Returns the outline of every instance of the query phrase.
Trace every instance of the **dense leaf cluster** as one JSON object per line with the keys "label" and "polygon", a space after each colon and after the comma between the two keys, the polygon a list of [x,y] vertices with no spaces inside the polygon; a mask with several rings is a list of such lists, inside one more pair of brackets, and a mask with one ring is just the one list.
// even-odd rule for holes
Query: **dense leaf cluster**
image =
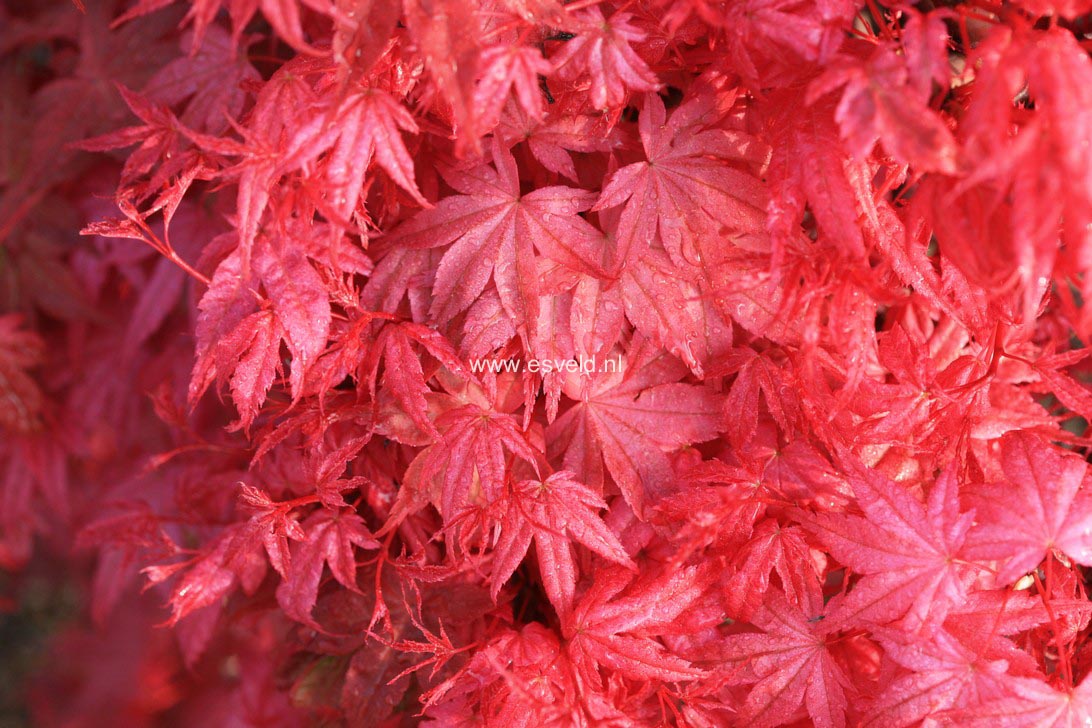
{"label": "dense leaf cluster", "polygon": [[0,562],[10,586],[46,559],[88,596],[94,626],[58,632],[29,696],[40,725],[659,726],[1074,726],[1092,723],[1092,475],[1087,471],[1092,275],[1092,61],[1087,54],[1090,0],[880,3],[869,0],[96,0],[0,4]]}

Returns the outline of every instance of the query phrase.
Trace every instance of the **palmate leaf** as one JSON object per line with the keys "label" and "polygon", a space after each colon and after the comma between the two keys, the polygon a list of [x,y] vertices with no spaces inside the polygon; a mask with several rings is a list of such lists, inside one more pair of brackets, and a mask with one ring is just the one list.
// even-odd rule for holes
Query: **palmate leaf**
{"label": "palmate leaf", "polygon": [[873,471],[849,464],[855,471],[850,482],[864,516],[821,514],[804,518],[805,525],[813,530],[839,561],[864,575],[827,619],[833,624],[896,622],[910,634],[931,630],[941,622],[952,605],[961,603],[975,574],[967,563],[962,563],[964,545],[974,514],[960,512],[955,474],[951,469],[944,471],[932,485],[926,503],[921,503],[902,486]]}
{"label": "palmate leaf", "polygon": [[1086,678],[1074,689],[1054,689],[1040,680],[1027,678],[1010,678],[1005,684],[1003,694],[999,697],[969,706],[940,713],[938,717],[976,728],[995,726],[1002,728],[1015,728],[1032,725],[1044,728],[1074,728],[1088,723],[1092,718],[1092,681]]}
{"label": "palmate leaf", "polygon": [[631,22],[632,14],[618,11],[605,19],[601,10],[594,7],[574,14],[575,25],[580,31],[575,37],[567,42],[562,50],[551,59],[559,77],[567,80],[589,76],[589,101],[596,110],[618,107],[626,98],[627,92],[654,91],[659,87],[658,79],[645,62],[630,45],[645,38],[645,33]]}
{"label": "palmate leaf", "polygon": [[493,164],[448,172],[447,180],[460,194],[447,197],[434,208],[420,213],[383,239],[384,250],[399,247],[417,249],[450,245],[437,268],[430,316],[443,325],[472,304],[481,295],[490,279],[494,281],[502,303],[524,337],[529,336],[528,322],[537,320],[541,287],[536,252],[576,271],[598,274],[602,235],[576,213],[590,208],[594,197],[587,191],[561,186],[543,187],[525,195],[520,193],[518,169],[510,152],[499,143],[492,144]]}
{"label": "palmate leaf", "polygon": [[812,589],[811,599],[805,598],[803,604],[793,604],[780,592],[772,591],[766,595],[762,607],[751,621],[762,633],[736,635],[726,640],[721,657],[741,664],[742,668],[735,681],[753,684],[742,707],[740,719],[753,726],[775,726],[787,722],[803,707],[816,727],[839,728],[845,725],[846,691],[849,681],[834,659],[826,644],[832,633],[832,626],[824,621],[820,603]]}
{"label": "palmate leaf", "polygon": [[369,392],[374,400],[377,391],[376,382],[381,356],[384,363],[381,385],[383,390],[391,394],[405,413],[420,431],[436,439],[441,435],[429,419],[426,397],[430,392],[418,355],[412,345],[417,344],[454,375],[465,377],[470,376],[448,341],[433,329],[409,322],[385,325],[376,339],[375,346],[364,356],[360,367],[362,380],[366,381]]}
{"label": "palmate leaf", "polygon": [[677,270],[663,250],[649,250],[635,263],[626,267],[618,286],[627,318],[646,336],[683,360],[698,378],[704,377],[704,369],[730,348],[732,331],[731,320],[718,310],[710,296],[703,295],[698,281],[676,276]]}
{"label": "palmate leaf", "polygon": [[668,115],[658,95],[648,94],[638,124],[646,160],[622,167],[610,177],[594,207],[598,210],[624,205],[617,226],[618,253],[614,262],[617,270],[638,260],[658,238],[675,264],[711,262],[721,256],[710,254],[729,235],[738,247],[764,249],[764,193],[758,181],[746,171],[746,166],[761,160],[762,149],[743,133],[705,126],[718,122],[722,114],[711,89]]}
{"label": "palmate leaf", "polygon": [[186,55],[161,68],[146,84],[142,92],[157,102],[172,107],[183,107],[179,119],[181,123],[196,131],[204,133],[221,133],[228,128],[230,120],[238,118],[246,101],[246,87],[259,79],[259,75],[245,55],[236,51],[234,40],[220,26],[209,26],[204,38],[198,40],[196,31],[183,36],[182,49]]}
{"label": "palmate leaf", "polygon": [[356,577],[356,548],[377,549],[380,545],[368,530],[358,514],[350,512],[334,512],[326,507],[317,511],[299,526],[307,536],[293,547],[291,560],[287,575],[277,591],[277,600],[286,613],[295,620],[314,625],[311,613],[316,601],[324,564],[328,564],[331,572],[338,583],[351,590],[357,590]]}
{"label": "palmate leaf", "polygon": [[391,528],[404,518],[430,503],[438,510],[447,524],[454,524],[470,510],[483,508],[503,498],[505,484],[509,475],[509,453],[535,470],[541,457],[530,444],[513,416],[485,408],[481,404],[467,403],[444,412],[435,420],[435,426],[441,435],[440,439],[420,452],[406,470],[405,483],[392,510],[392,519],[385,528]]}
{"label": "palmate leaf", "polygon": [[1081,458],[1061,451],[1031,434],[1014,432],[1001,439],[1000,446],[1000,463],[1006,482],[988,486],[976,495],[977,524],[968,537],[968,553],[975,558],[1000,562],[996,577],[999,584],[1008,584],[1034,568],[1054,549],[1083,565],[1092,565],[1092,498],[1087,487],[1087,463]]}
{"label": "palmate leaf", "polygon": [[278,371],[282,368],[280,348],[282,340],[291,354],[293,363],[289,375],[290,389],[295,396],[301,391],[306,371],[326,348],[332,314],[326,285],[301,248],[286,235],[260,239],[253,252],[253,265],[248,275],[244,270],[243,248],[238,247],[219,264],[208,289],[202,297],[196,331],[197,355],[189,391],[191,403],[197,401],[215,379],[223,383],[230,377],[233,398],[244,426],[251,424],[261,407]]}
{"label": "palmate leaf", "polygon": [[500,525],[500,536],[495,546],[493,568],[491,575],[493,598],[522,562],[533,540],[540,573],[548,596],[559,614],[566,614],[571,610],[577,579],[576,561],[573,555],[573,546],[580,544],[607,560],[633,568],[633,563],[614,533],[609,530],[598,515],[608,505],[584,485],[574,480],[572,473],[561,471],[540,482],[525,481],[515,486],[508,498],[508,506]]}
{"label": "palmate leaf", "polygon": [[589,684],[598,685],[602,668],[635,679],[652,679],[675,681],[696,679],[704,673],[668,651],[647,633],[673,621],[699,597],[704,587],[698,573],[691,569],[644,580],[634,580],[632,573],[620,567],[609,567],[600,571],[591,589],[580,599],[572,613],[565,621],[564,633],[569,641],[568,650],[575,667]]}
{"label": "palmate leaf", "polygon": [[580,375],[567,375],[563,385],[565,393],[576,403],[549,427],[547,434],[567,469],[583,474],[591,488],[602,489],[606,469],[634,512],[640,515],[673,487],[674,475],[666,453],[685,444],[711,439],[724,428],[721,412],[721,398],[709,388],[678,382],[683,370],[677,360],[646,345],[645,349],[637,348],[618,373],[601,373],[590,378]]}
{"label": "palmate leaf", "polygon": [[1005,675],[1006,663],[1002,660],[990,661],[982,660],[973,649],[963,645],[942,630],[925,640],[912,644],[884,643],[885,651],[895,662],[910,671],[891,682],[881,694],[870,701],[863,725],[900,727],[920,724],[922,720],[956,705],[989,706],[1010,693],[1012,679]]}
{"label": "palmate leaf", "polygon": [[551,64],[545,60],[537,49],[522,46],[496,46],[481,53],[482,78],[475,89],[474,98],[475,110],[479,117],[479,123],[485,128],[493,128],[498,123],[502,109],[509,96],[513,95],[525,114],[533,121],[539,121],[544,113],[544,100],[538,81],[539,76],[551,72]]}

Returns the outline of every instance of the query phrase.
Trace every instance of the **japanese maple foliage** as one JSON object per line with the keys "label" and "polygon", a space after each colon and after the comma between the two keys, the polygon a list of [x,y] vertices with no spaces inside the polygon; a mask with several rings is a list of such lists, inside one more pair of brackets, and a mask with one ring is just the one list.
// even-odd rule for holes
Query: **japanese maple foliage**
{"label": "japanese maple foliage", "polygon": [[43,593],[66,606],[38,639],[39,661],[21,676],[24,707],[36,725],[661,726],[1074,726],[1092,723],[1092,438],[1092,349],[1092,3],[1076,0],[921,2],[754,0],[11,0],[0,7],[0,605],[13,625],[41,624]]}

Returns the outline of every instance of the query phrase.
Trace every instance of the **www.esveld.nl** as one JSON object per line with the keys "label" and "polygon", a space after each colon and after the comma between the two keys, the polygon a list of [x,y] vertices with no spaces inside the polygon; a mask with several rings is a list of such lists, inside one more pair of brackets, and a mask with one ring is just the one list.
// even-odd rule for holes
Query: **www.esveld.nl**
{"label": "www.esveld.nl", "polygon": [[603,359],[582,356],[565,359],[475,359],[470,361],[471,371],[475,373],[489,372],[496,374],[505,372],[514,373],[520,372],[541,373],[563,372],[589,374],[598,373],[617,373],[622,371],[623,360],[621,356]]}

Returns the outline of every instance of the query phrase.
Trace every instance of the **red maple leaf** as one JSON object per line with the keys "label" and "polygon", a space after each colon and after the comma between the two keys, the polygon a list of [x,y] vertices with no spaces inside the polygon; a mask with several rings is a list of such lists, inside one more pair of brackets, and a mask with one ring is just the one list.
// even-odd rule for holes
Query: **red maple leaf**
{"label": "red maple leaf", "polygon": [[549,454],[562,456],[566,469],[583,474],[593,488],[601,489],[604,481],[604,466],[633,510],[639,515],[674,487],[674,476],[666,453],[688,443],[706,441],[723,428],[719,397],[708,388],[679,382],[682,372],[678,361],[668,355],[658,355],[650,348],[634,351],[619,373],[600,373],[596,375],[566,374],[564,392],[576,403],[549,427],[548,436],[555,449]]}
{"label": "red maple leaf", "polygon": [[551,58],[555,71],[560,78],[571,81],[582,80],[588,86],[590,104],[598,111],[619,106],[626,99],[628,91],[655,91],[659,86],[657,78],[645,61],[632,49],[631,44],[643,40],[646,34],[632,23],[633,14],[625,12],[616,12],[606,19],[599,8],[594,7],[571,13],[580,32],[576,36],[567,41],[562,50]]}
{"label": "red maple leaf", "polygon": [[910,644],[884,642],[885,652],[895,663],[907,669],[908,673],[892,680],[876,698],[870,701],[863,725],[880,726],[910,726],[952,707],[989,706],[1010,693],[1010,679],[1005,674],[1006,663],[1002,660],[987,661],[942,630],[937,632],[927,640]]}
{"label": "red maple leaf", "polygon": [[602,499],[576,480],[571,472],[562,471],[550,475],[545,481],[525,481],[515,485],[508,499],[508,506],[500,525],[500,536],[494,549],[494,559],[491,577],[493,598],[523,560],[533,540],[539,569],[548,597],[561,615],[571,610],[577,579],[577,569],[572,548],[577,542],[606,559],[633,568],[633,563],[616,537],[601,520],[598,512],[608,507]]}
{"label": "red maple leaf", "polygon": [[744,133],[715,126],[723,112],[709,90],[667,116],[661,97],[648,93],[638,124],[646,159],[617,169],[606,183],[594,209],[599,210],[625,205],[617,224],[618,253],[614,263],[618,271],[642,257],[657,239],[677,266],[708,265],[725,257],[723,241],[730,240],[739,248],[765,250],[764,192],[746,167],[761,160],[762,150]]}
{"label": "red maple leaf", "polygon": [[[201,301],[197,329],[197,356],[190,387],[191,402],[197,400],[215,379],[223,382],[230,378],[233,397],[243,425],[249,425],[262,405],[278,370],[282,368],[280,348],[283,339],[294,359],[289,378],[293,394],[301,391],[306,371],[325,349],[332,314],[325,284],[303,252],[286,236],[270,240],[263,237],[254,250],[254,265],[249,275],[244,273],[243,250],[239,247],[219,265]],[[265,300],[258,291],[265,290]]]}
{"label": "red maple leaf", "polygon": [[299,525],[307,536],[295,545],[287,575],[277,590],[277,601],[289,616],[304,623],[315,625],[311,613],[317,599],[324,564],[328,564],[334,579],[347,589],[357,590],[356,574],[357,566],[355,547],[366,549],[377,549],[381,546],[372,536],[359,515],[350,511],[337,512],[322,507]]}
{"label": "red maple leaf", "polygon": [[825,621],[821,601],[814,589],[804,595],[804,604],[794,604],[776,590],[767,594],[762,607],[750,621],[763,633],[734,635],[725,640],[720,657],[742,663],[742,671],[730,678],[734,682],[752,685],[740,713],[740,720],[755,726],[774,726],[787,722],[803,708],[815,726],[838,728],[845,725],[846,691],[850,684],[848,678],[837,664],[827,646],[837,628]]}
{"label": "red maple leaf", "polygon": [[692,680],[704,674],[681,658],[671,654],[662,644],[648,634],[676,619],[703,592],[696,573],[690,569],[645,580],[634,580],[632,573],[619,567],[609,567],[600,571],[594,584],[577,603],[571,615],[564,621],[564,633],[568,641],[568,650],[575,667],[589,685],[600,684],[600,668],[638,680],[655,679],[669,681]]}
{"label": "red maple leaf", "polygon": [[931,486],[927,501],[923,504],[902,486],[873,471],[857,467],[851,480],[853,491],[864,516],[820,513],[805,520],[838,560],[864,576],[856,583],[843,602],[827,616],[831,623],[842,626],[860,622],[885,623],[897,621],[909,634],[940,624],[951,605],[961,602],[975,573],[964,560],[963,549],[974,513],[960,513],[955,475],[950,468],[943,472]]}
{"label": "red maple leaf", "polygon": [[999,584],[1008,584],[1034,568],[1054,549],[1085,565],[1092,565],[1092,536],[1089,532],[1088,520],[1092,515],[1092,498],[1085,486],[1087,465],[1082,458],[1062,452],[1029,433],[1010,433],[1000,440],[1000,463],[1006,482],[988,485],[976,494],[977,525],[968,537],[968,554],[978,559],[1000,561],[996,577]]}
{"label": "red maple leaf", "polygon": [[494,281],[504,308],[527,338],[529,323],[537,319],[541,287],[539,263],[535,251],[576,271],[599,272],[601,234],[576,213],[590,208],[594,197],[587,191],[561,186],[542,187],[528,194],[521,193],[517,167],[511,153],[499,143],[492,144],[493,164],[449,171],[445,178],[460,194],[445,197],[434,209],[423,211],[383,239],[383,247],[429,248],[451,244],[436,270],[431,317],[442,325],[472,304],[482,293],[491,277]]}

